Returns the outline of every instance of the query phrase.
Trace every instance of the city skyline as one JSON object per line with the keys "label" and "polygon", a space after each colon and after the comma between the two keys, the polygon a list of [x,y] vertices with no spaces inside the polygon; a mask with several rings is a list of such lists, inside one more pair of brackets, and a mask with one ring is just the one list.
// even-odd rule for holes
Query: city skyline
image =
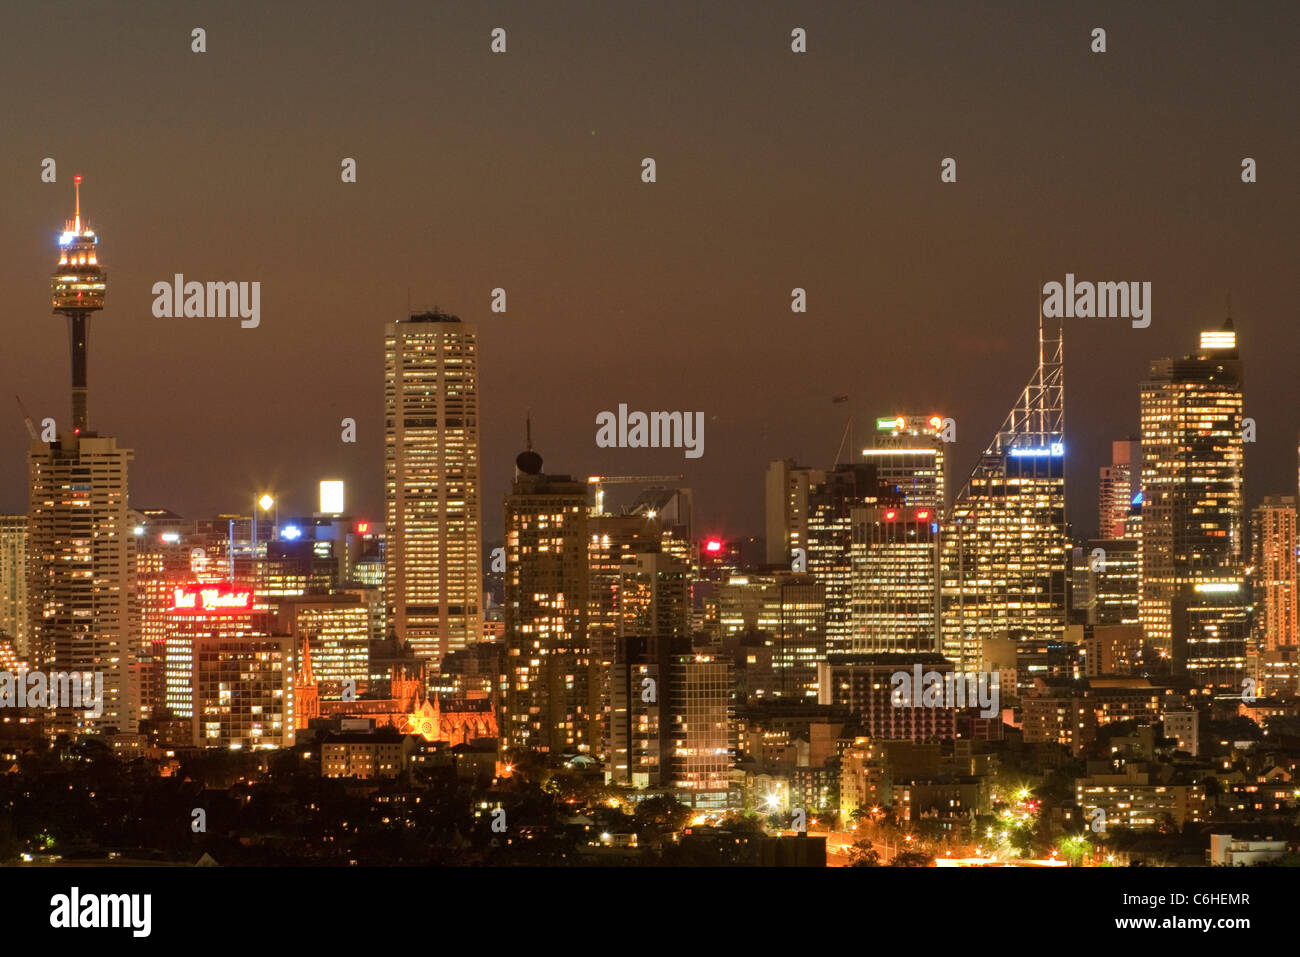
{"label": "city skyline", "polygon": [[[1013,395],[992,383],[1015,376],[1031,353],[1041,283],[1070,273],[1153,282],[1153,324],[1145,330],[1108,320],[1067,321],[1071,405],[1067,499],[1076,534],[1095,533],[1091,494],[1112,442],[1137,433],[1137,383],[1148,360],[1177,353],[1192,331],[1218,325],[1231,295],[1250,366],[1246,413],[1260,430],[1247,455],[1247,503],[1291,491],[1300,414],[1275,404],[1255,410],[1250,398],[1283,387],[1294,356],[1289,251],[1295,245],[1296,204],[1279,157],[1293,155],[1295,132],[1265,107],[1295,69],[1279,51],[1295,12],[1284,5],[1238,23],[1189,14],[1174,36],[1158,14],[1113,8],[1097,16],[1128,40],[1097,60],[1111,79],[1080,80],[1096,64],[1070,27],[1027,4],[1016,21],[987,22],[971,12],[900,11],[886,29],[847,5],[788,13],[723,5],[699,12],[700,29],[682,29],[684,7],[667,7],[661,18],[560,4],[543,16],[518,6],[501,14],[513,26],[507,55],[469,41],[482,26],[466,9],[417,14],[418,37],[397,37],[389,24],[374,25],[375,52],[352,51],[343,62],[387,78],[359,82],[303,59],[302,49],[341,43],[330,32],[351,22],[342,4],[324,4],[312,25],[275,11],[215,11],[206,60],[164,36],[193,26],[160,9],[124,10],[110,22],[93,10],[58,37],[70,55],[96,60],[100,84],[88,101],[85,137],[51,133],[36,117],[57,109],[51,89],[15,108],[14,139],[0,193],[15,225],[0,248],[0,287],[12,293],[2,373],[37,418],[69,415],[37,263],[44,263],[50,227],[66,216],[70,178],[84,174],[95,227],[104,227],[115,292],[93,324],[95,421],[135,451],[134,504],[164,505],[186,516],[238,509],[247,491],[275,487],[288,508],[308,512],[317,477],[346,479],[354,502],[377,519],[382,508],[382,403],[374,388],[383,325],[432,304],[482,323],[483,502],[505,498],[523,419],[531,410],[536,436],[575,475],[685,471],[713,531],[730,535],[760,532],[761,469],[779,456],[829,467],[850,411],[859,441],[882,409],[937,411],[958,421],[952,481],[966,474]],[[601,450],[594,443],[596,413],[626,400],[632,407],[704,409],[708,451],[698,463],[658,450]],[[263,320],[255,330],[233,321],[153,318],[151,284],[175,274],[263,283]],[[406,117],[421,44],[440,54],[440,71],[483,82],[463,101],[443,101],[426,123]],[[651,63],[671,50],[681,68],[646,83],[611,66],[609,44],[583,44],[572,76],[553,77],[531,93],[539,67],[589,34],[623,37],[618,56]],[[240,119],[258,96],[270,91],[266,117],[288,117],[309,92],[338,106],[327,134],[322,106],[309,107],[287,136]],[[32,68],[30,58],[67,24],[16,12],[13,35],[27,37],[5,69]],[[167,151],[143,151],[124,134],[165,109],[178,118]],[[21,463],[0,457],[0,511],[23,506]],[[682,92],[733,77],[732,112],[692,103]],[[157,46],[156,62],[98,42],[109,31],[131,31]],[[812,56],[805,67],[790,63],[786,40],[791,16],[809,29]],[[841,103],[826,95],[851,64],[867,63]],[[25,442],[17,410],[0,417],[0,442]],[[339,419],[358,420],[358,444],[337,445]],[[994,73],[974,67],[1015,48],[1016,63]],[[661,172],[653,185],[639,180],[641,158],[654,156]],[[358,182],[339,182],[339,160],[358,159]],[[958,159],[958,182],[939,182],[939,160]],[[808,290],[808,313],[790,313],[790,289]],[[912,362],[871,362],[883,342]],[[247,177],[246,156],[264,156],[268,176]],[[1259,182],[1243,184],[1243,156],[1259,160]],[[1141,87],[1150,104],[1135,112],[1121,92]],[[56,183],[41,183],[40,158],[58,162]],[[485,511],[485,538],[499,539],[498,511]],[[508,311],[490,312],[491,290],[504,288]],[[220,413],[207,414],[206,397],[221,395]],[[156,82],[165,70],[180,81],[165,90]],[[421,150],[430,138],[463,146]],[[158,403],[170,390],[194,402]]]}
{"label": "city skyline", "polygon": [[[1300,194],[1291,186],[1300,7],[1267,0],[1245,13],[1218,0],[1187,0],[1176,16],[1111,0],[1075,13],[1016,0],[1006,10],[749,0],[463,5],[398,0],[384,12],[323,0],[307,15],[246,0],[192,10],[147,0],[120,11],[62,7],[2,14],[13,48],[0,74],[31,75],[52,53],[81,69],[76,82],[0,84],[15,134],[0,154],[0,290],[6,297],[0,380],[16,401],[0,427],[0,861],[37,878],[59,868],[107,867],[167,896],[189,866],[311,868],[347,898],[349,875],[381,867],[614,867],[621,876],[660,867],[1033,868],[1043,889],[1076,867],[1124,889],[1114,929],[1150,927],[1130,911],[1178,908],[1160,927],[1245,929],[1286,909],[1244,895],[1232,876],[1180,898],[1165,868],[1300,866],[1300,410],[1285,398],[1300,356],[1295,327]],[[150,926],[150,895],[90,894],[48,895],[50,928]],[[888,906],[928,898],[876,872]]]}
{"label": "city skyline", "polygon": [[[870,416],[862,426],[863,431],[869,429],[874,425],[874,433],[866,431],[866,437],[859,442],[854,427],[858,420],[854,419],[845,424],[841,437],[840,446],[831,467],[839,467],[841,458],[848,459],[852,462],[859,459],[866,463],[874,463],[874,453],[869,449],[863,449],[867,442],[871,442],[873,447],[879,444],[880,419]],[[69,327],[72,333],[73,377],[70,393],[72,397],[72,423],[86,422],[86,332],[77,333],[77,326],[73,325]],[[394,340],[395,330],[411,328],[412,322],[420,321],[449,320],[458,324],[462,321],[458,317],[442,311],[438,306],[424,311],[411,311],[400,319],[385,323],[386,337],[386,362],[389,369],[387,373],[387,402],[393,402],[394,388],[393,382]],[[478,437],[481,433],[481,417],[473,416],[476,423],[469,432],[473,437],[467,441],[472,450],[467,461],[468,474],[472,476],[467,485],[471,511],[477,511],[480,506],[481,483],[478,479],[481,459],[478,450]],[[473,321],[465,322],[464,327],[468,332],[472,355],[468,362],[472,365],[468,380],[469,411],[477,413],[478,397],[477,339],[482,325]],[[1070,521],[1070,532],[1076,540],[1086,537],[1091,529],[1087,528],[1087,513],[1084,507],[1076,504],[1067,508],[1067,521]],[[75,220],[66,220],[66,228],[60,240],[60,247],[64,247],[70,235],[77,236],[82,228],[81,207],[81,190],[82,176],[74,176],[77,192],[75,199]],[[312,490],[316,488],[316,480],[309,477],[298,476],[294,484],[305,481],[307,492],[295,492],[294,487],[281,493],[277,488],[277,503],[298,501],[308,503],[312,501]],[[1058,352],[1050,368],[1063,372],[1066,366],[1065,362],[1060,355],[1066,327],[1065,322],[1052,325],[1057,338],[1048,338],[1048,345]],[[949,490],[947,507],[952,507],[965,482],[961,480],[961,475],[952,475],[952,465],[945,465],[945,471],[940,481],[945,482]],[[758,521],[754,521],[747,527],[734,532],[729,529],[724,532],[719,530],[715,520],[713,534],[726,534],[730,537],[744,537],[746,533],[758,532],[760,537],[764,530],[764,518],[767,508],[766,503],[761,503],[761,513]],[[494,510],[488,510],[484,520],[475,519],[470,522],[468,534],[473,538],[476,533],[482,544],[492,541],[499,541],[499,538],[492,538],[480,530],[489,527]],[[347,510],[357,515],[376,515],[376,520],[382,523],[391,523],[391,500],[388,508],[381,507],[377,510],[361,507],[352,506]],[[1028,407],[1030,391],[1038,388],[1043,396],[1043,372],[1037,373],[1038,383],[1032,381],[1014,408]],[[1100,470],[1107,468],[1110,461],[1109,457],[1099,470],[1096,479],[1092,479],[1097,494],[1101,494],[1102,488],[1108,480]],[[1245,500],[1252,508],[1278,492],[1263,492],[1254,497],[1248,494]],[[1012,421],[1009,416],[999,432],[995,433],[995,443],[1001,443],[1007,435]],[[386,480],[390,487],[393,480],[393,467],[390,450],[386,455]],[[225,507],[218,506],[211,514],[225,514],[233,508],[235,514],[239,514],[239,505],[235,503],[228,503]],[[827,468],[826,463],[812,464],[801,463],[799,459],[792,459],[801,469],[814,468]],[[935,422],[940,419],[947,420],[944,415],[927,416],[936,421],[930,421],[931,429],[940,430],[944,426]],[[1066,438],[1065,446],[1074,445],[1069,440],[1069,434],[1063,430],[1063,423],[1057,423],[1057,434]],[[92,243],[98,243],[99,239],[90,228],[90,221],[87,216],[86,234]],[[103,281],[103,275],[95,264],[95,260],[91,258],[92,272],[96,281]],[[99,300],[90,309],[102,309],[104,300],[103,285],[99,285]],[[844,395],[834,395],[827,400],[832,407],[845,401]],[[1071,459],[1076,458],[1065,452],[1066,474],[1079,470],[1070,466]],[[307,515],[312,511],[311,505],[304,505],[291,514]],[[1115,439],[1112,443],[1113,449],[1125,442],[1139,441],[1134,436],[1126,439]],[[1084,528],[1073,522],[1073,516],[1079,512],[1084,512],[1083,518]],[[1102,515],[1096,514],[1096,521],[1100,537],[1105,537],[1106,529],[1100,529]],[[18,398],[18,410],[23,416],[27,415],[26,407],[22,404],[21,394]],[[1027,424],[1022,421],[1021,428],[1031,428],[1036,425],[1043,429],[1043,423],[1035,423],[1031,421]],[[1031,411],[1024,413],[1024,419],[1031,419],[1044,413]],[[1235,355],[1240,355],[1239,346],[1234,334],[1232,345]],[[431,381],[441,381],[441,364]],[[977,462],[971,477],[978,476],[982,466]],[[942,442],[939,447],[941,453],[940,460],[945,460],[944,448],[947,442]],[[460,645],[458,641],[454,641],[443,650],[451,650]],[[66,254],[62,254],[65,258],[60,260],[60,269],[65,269]],[[327,469],[322,475],[337,475],[338,469],[332,472]],[[477,560],[471,557],[469,563],[476,564],[481,562],[482,554]],[[662,458],[674,452],[654,452]],[[894,403],[891,407],[881,403],[881,407],[901,408],[900,404]],[[1079,497],[1066,494],[1067,503]],[[1043,338],[1042,320],[1040,314],[1040,339]],[[147,503],[152,506],[169,506],[165,503]],[[1228,325],[1232,324],[1231,314],[1225,318]],[[1040,366],[1043,361],[1041,354],[1044,348],[1040,344]],[[88,436],[98,436],[98,432],[87,432]],[[948,460],[957,459],[956,455],[949,455]],[[78,322],[77,317],[73,316],[70,322]],[[1063,404],[1063,398],[1057,398],[1058,403]],[[758,483],[762,485],[765,480],[759,478]],[[1200,335],[1204,338],[1206,334],[1202,329]],[[984,458],[987,458],[988,450],[984,450]],[[1066,489],[1070,489],[1070,484],[1066,481]],[[470,580],[477,576],[468,576],[466,580]],[[1138,385],[1139,391],[1143,385],[1140,381]],[[1051,386],[1059,391],[1061,386]],[[60,294],[56,284],[56,296]],[[260,490],[267,486],[255,486]],[[470,613],[481,615],[481,611]],[[1154,363],[1157,358],[1148,359]],[[391,450],[391,436],[388,444]],[[66,309],[56,309],[56,311],[66,311]],[[189,518],[199,518],[195,514]],[[75,227],[76,232],[69,233]],[[292,513],[286,509],[286,515]],[[250,508],[250,515],[255,511]],[[529,421],[532,414],[529,410]],[[138,503],[130,503],[135,507]],[[85,317],[85,311],[80,314]],[[81,319],[83,325],[86,319]],[[1243,444],[1243,459],[1245,446]],[[689,479],[684,478],[689,485]],[[214,283],[207,283],[208,287]],[[1061,417],[1058,411],[1056,416]],[[346,424],[346,418],[342,424]],[[389,413],[391,418],[391,407]]]}

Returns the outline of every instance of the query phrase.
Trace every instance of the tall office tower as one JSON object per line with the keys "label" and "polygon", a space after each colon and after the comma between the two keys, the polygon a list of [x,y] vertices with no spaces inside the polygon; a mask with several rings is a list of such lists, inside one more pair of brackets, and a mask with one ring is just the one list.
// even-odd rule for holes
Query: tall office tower
{"label": "tall office tower", "polygon": [[1252,545],[1255,579],[1254,598],[1258,613],[1258,628],[1260,651],[1272,652],[1281,646],[1297,645],[1297,498],[1268,496],[1252,512]]}
{"label": "tall office tower", "polygon": [[690,638],[681,637],[657,641],[644,637],[629,637],[619,642],[612,683],[611,745],[607,781],[640,788],[672,787],[686,793],[679,798],[694,808],[725,808],[733,805],[736,796],[729,781],[735,740],[731,719],[735,672],[729,659],[692,650]]}
{"label": "tall office tower", "polygon": [[530,440],[528,449],[516,458],[516,477],[505,503],[505,652],[504,697],[500,726],[505,748],[557,753],[591,750],[593,733],[600,732],[596,721],[598,681],[592,677],[588,633],[588,521],[585,484],[566,475],[543,475],[541,456],[532,450]]}
{"label": "tall office tower", "polygon": [[776,693],[783,697],[808,701],[815,700],[818,693],[818,665],[827,658],[827,614],[825,585],[812,575],[783,572],[775,574],[775,612],[776,628],[769,641]]}
{"label": "tall office tower", "polygon": [[751,634],[759,636],[770,655],[773,678],[771,687],[762,689],[778,696],[804,700],[817,695],[817,666],[827,656],[825,585],[813,575],[780,571],[771,575],[748,574],[734,577],[718,589],[717,600],[718,637],[724,640]]}
{"label": "tall office tower", "polygon": [[684,792],[683,802],[693,807],[718,809],[734,807],[738,796],[731,783],[732,753],[736,744],[732,721],[733,665],[728,658],[691,651],[688,642],[680,642],[666,663],[670,673],[667,693],[671,716],[664,729],[670,743],[671,757],[668,785]]}
{"label": "tall office tower", "polygon": [[760,632],[771,635],[778,631],[780,624],[779,593],[776,588],[776,579],[774,575],[747,574],[735,576],[718,588],[716,601],[717,607],[717,636],[722,639],[742,635],[748,632]]}
{"label": "tall office tower", "polygon": [[[251,585],[234,584],[218,577],[171,583],[169,590],[170,606],[166,614],[163,677],[165,712],[168,723],[163,735],[173,745],[197,745],[202,735],[199,722],[203,712],[196,702],[197,658],[200,648],[215,640],[236,639],[260,635],[255,623],[254,591]],[[234,705],[229,696],[225,703],[228,708]],[[239,707],[246,708],[248,702],[241,702]]]}
{"label": "tall office tower", "polygon": [[1129,515],[1133,498],[1139,493],[1141,480],[1141,443],[1134,439],[1112,442],[1112,463],[1099,469],[1099,537],[1115,539],[1124,537],[1125,523]]}
{"label": "tall office tower", "polygon": [[616,631],[608,674],[609,710],[605,720],[610,781],[644,787],[662,785],[661,770],[669,765],[671,755],[665,752],[669,739],[661,735],[663,721],[662,700],[667,691],[669,653],[672,648],[690,645],[690,566],[663,552],[633,553],[620,569],[614,587]]}
{"label": "tall office tower", "polygon": [[1069,551],[1070,596],[1069,601],[1068,624],[1085,624],[1092,621],[1095,610],[1094,578],[1091,557],[1081,545],[1074,545]]}
{"label": "tall office tower", "polygon": [[588,635],[592,667],[597,676],[598,718],[601,728],[599,746],[602,754],[609,754],[609,716],[612,703],[612,679],[616,640],[619,633],[619,585],[623,569],[637,554],[658,548],[660,530],[657,519],[641,514],[610,515],[593,513],[589,517],[589,543],[588,547],[589,585]]}
{"label": "tall office tower", "polygon": [[133,453],[89,430],[86,379],[86,326],[89,314],[104,307],[107,276],[98,263],[96,234],[80,222],[79,177],[75,178],[78,186],[76,214],[59,239],[60,261],[51,282],[53,310],[69,318],[72,366],[72,427],[49,444],[33,438],[29,453],[28,576],[28,617],[32,657],[38,668],[47,672],[103,673],[103,713],[97,717],[69,709],[57,709],[48,728],[53,734],[84,730],[134,732],[138,729],[138,692],[131,677],[139,612],[135,590],[135,551],[128,505],[128,466]]}
{"label": "tall office tower", "polygon": [[1142,467],[1142,595],[1140,613],[1148,642],[1170,658],[1175,675],[1187,675],[1195,688],[1237,688],[1244,670],[1249,597],[1243,579],[1243,520],[1242,367],[1230,318],[1221,330],[1202,332],[1196,355],[1153,360],[1141,393]]}
{"label": "tall office tower", "polygon": [[690,635],[690,594],[691,574],[689,565],[661,552],[634,554],[620,570],[617,599],[619,636],[646,636],[657,642]]}
{"label": "tall office tower", "polygon": [[137,599],[140,609],[140,638],[133,667],[139,692],[138,705],[141,719],[153,720],[163,716],[167,706],[166,664],[168,635],[171,628],[176,586],[192,581],[221,575],[227,566],[219,560],[211,561],[191,530],[188,535],[169,521],[157,521],[159,510],[133,510],[133,535],[136,545],[137,576]]}
{"label": "tall office tower", "polygon": [[841,465],[824,473],[809,490],[807,514],[808,520],[807,572],[813,575],[823,584],[825,591],[825,634],[827,651],[834,653],[848,648],[851,638],[851,578],[852,510],[857,506],[886,502],[894,493],[879,486],[874,465]]}
{"label": "tall office tower", "polygon": [[878,481],[883,485],[896,489],[901,505],[942,510],[945,505],[944,417],[938,415],[899,415],[878,418],[872,446],[861,453],[876,469]]}
{"label": "tall office tower", "polygon": [[474,325],[436,310],[388,324],[386,331],[386,409],[385,464],[386,519],[385,584],[389,619],[398,638],[411,643],[417,654],[437,664],[447,654],[481,639],[483,632],[479,438],[476,331]]}
{"label": "tall office tower", "polygon": [[854,654],[885,652],[936,652],[939,645],[939,513],[935,507],[893,506],[856,507],[852,512],[853,538],[851,550],[852,576],[852,629],[848,652]]}
{"label": "tall office tower", "polygon": [[796,549],[807,550],[809,493],[811,487],[824,472],[796,465],[793,459],[771,461],[765,475],[765,534],[766,562],[771,565],[789,564]]}
{"label": "tall office tower", "polygon": [[1067,610],[1067,555],[1069,540],[1065,514],[1063,341],[1058,319],[1046,328],[1040,315],[1037,369],[951,507],[942,529],[942,653],[964,670],[980,669],[982,641],[987,638],[1060,639],[1065,629]]}
{"label": "tall office tower", "polygon": [[13,645],[18,656],[23,659],[28,657],[26,556],[27,540],[27,517],[23,515],[0,515],[0,638],[7,638]]}
{"label": "tall office tower", "polygon": [[671,755],[666,751],[667,739],[664,735],[664,710],[661,697],[667,690],[668,669],[662,667],[657,655],[652,651],[653,641],[646,637],[628,637],[618,641],[610,668],[609,688],[610,709],[606,719],[606,782],[642,788],[660,787],[663,783],[663,770],[671,765]]}
{"label": "tall office tower", "polygon": [[1140,569],[1139,543],[1131,538],[1093,539],[1088,541],[1085,558],[1093,601],[1091,623],[1098,625],[1139,625]]}

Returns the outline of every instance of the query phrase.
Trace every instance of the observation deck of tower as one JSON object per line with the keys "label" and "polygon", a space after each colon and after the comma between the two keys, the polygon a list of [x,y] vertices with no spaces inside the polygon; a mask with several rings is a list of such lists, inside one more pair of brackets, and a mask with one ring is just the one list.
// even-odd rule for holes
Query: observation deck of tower
{"label": "observation deck of tower", "polygon": [[51,281],[53,312],[68,317],[69,324],[72,382],[72,426],[75,435],[88,435],[87,382],[87,320],[91,312],[104,308],[107,285],[107,274],[98,261],[97,251],[98,239],[94,231],[82,224],[79,193],[82,176],[74,176],[75,192],[74,219],[66,222],[64,230],[59,239],[60,260]]}

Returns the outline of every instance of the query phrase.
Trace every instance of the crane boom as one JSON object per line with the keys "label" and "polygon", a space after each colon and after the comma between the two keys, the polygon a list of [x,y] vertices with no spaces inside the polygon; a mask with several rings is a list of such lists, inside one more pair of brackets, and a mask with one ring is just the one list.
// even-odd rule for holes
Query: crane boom
{"label": "crane boom", "polygon": [[676,482],[684,480],[684,473],[675,475],[639,475],[617,476],[589,476],[587,482],[592,485],[615,484],[655,484]]}
{"label": "crane boom", "polygon": [[38,439],[38,433],[35,427],[32,419],[25,408],[19,396],[15,393],[15,398],[30,435],[33,440]]}

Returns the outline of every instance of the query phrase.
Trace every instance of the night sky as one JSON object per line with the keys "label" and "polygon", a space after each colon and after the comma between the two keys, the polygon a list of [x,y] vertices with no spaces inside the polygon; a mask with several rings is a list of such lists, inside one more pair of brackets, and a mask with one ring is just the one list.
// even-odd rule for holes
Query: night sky
{"label": "night sky", "polygon": [[[700,2],[224,3],[34,4],[0,13],[0,511],[26,511],[26,432],[11,392],[38,418],[69,419],[66,320],[49,312],[56,236],[72,212],[73,174],[84,175],[83,204],[109,274],[108,307],[90,320],[90,425],[133,449],[132,505],[167,507],[192,517],[250,508],[256,490],[277,490],[286,511],[310,512],[319,478],[345,478],[354,515],[382,517],[383,324],[432,304],[479,323],[485,537],[496,537],[527,410],[548,472],[684,473],[696,490],[700,532],[762,533],[763,468],[773,457],[829,466],[849,415],[862,448],[877,414],[913,410],[955,417],[959,432],[949,484],[957,488],[1033,370],[1040,285],[1065,279],[1153,282],[1152,326],[1134,330],[1126,320],[1067,320],[1065,351],[1069,509],[1079,535],[1096,533],[1096,471],[1115,440],[1137,431],[1138,385],[1151,358],[1194,351],[1199,329],[1221,323],[1231,294],[1258,443],[1247,447],[1247,498],[1296,493],[1297,235],[1300,231],[1299,4],[1273,3],[924,4]],[[680,450],[596,449],[594,416],[623,402],[632,409],[705,411],[704,458],[686,460]],[[261,321],[153,318],[151,285],[180,272],[189,279],[262,282]],[[358,444],[339,441],[343,416],[358,420]],[[508,313],[490,313],[490,290],[507,289]],[[509,52],[492,55],[489,32],[505,27]],[[1106,28],[1108,53],[1090,53],[1090,30]],[[357,159],[358,183],[339,182],[342,158]],[[794,286],[808,289],[808,313],[790,312]],[[641,183],[641,158],[656,158],[658,183]],[[940,183],[942,158],[958,160],[958,182]],[[1258,183],[1240,182],[1244,156],[1258,160]],[[807,29],[808,53],[790,52],[792,28]],[[207,53],[191,53],[191,28],[207,29]],[[40,182],[42,158],[56,158],[58,183]]]}

